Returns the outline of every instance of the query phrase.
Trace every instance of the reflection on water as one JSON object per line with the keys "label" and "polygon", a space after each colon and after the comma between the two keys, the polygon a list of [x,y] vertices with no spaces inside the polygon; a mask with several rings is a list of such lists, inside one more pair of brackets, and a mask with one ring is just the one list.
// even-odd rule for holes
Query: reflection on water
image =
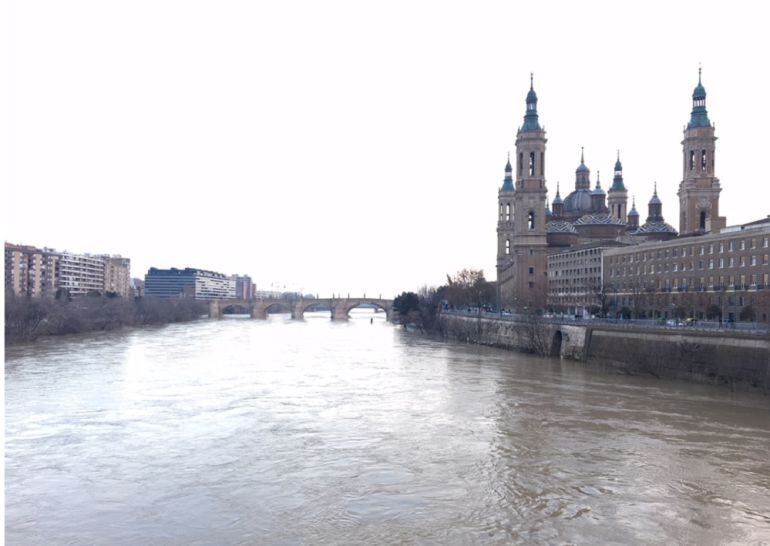
{"label": "reflection on water", "polygon": [[700,386],[594,373],[573,364],[480,347],[439,342],[412,335],[385,323],[383,315],[358,310],[348,323],[330,322],[327,313],[309,313],[302,323],[277,314],[265,322],[238,318],[41,341],[36,344],[9,348],[6,353],[6,534],[9,544],[434,543],[746,543],[770,540],[770,400]]}

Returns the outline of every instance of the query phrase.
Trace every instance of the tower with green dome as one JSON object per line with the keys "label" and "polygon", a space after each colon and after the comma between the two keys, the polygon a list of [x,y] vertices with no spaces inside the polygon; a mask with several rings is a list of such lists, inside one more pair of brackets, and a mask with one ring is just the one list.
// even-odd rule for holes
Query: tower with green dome
{"label": "tower with green dome", "polygon": [[610,214],[614,217],[623,222],[627,222],[627,192],[623,178],[623,169],[618,150],[617,158],[614,167],[614,173],[613,182],[608,192],[608,205]]}
{"label": "tower with green dome", "polygon": [[684,130],[683,149],[683,178],[679,186],[680,214],[679,231],[681,235],[700,234],[718,231],[726,225],[725,217],[719,217],[719,195],[721,191],[719,180],[715,175],[715,129],[709,119],[706,107],[706,91],[701,78],[701,69],[699,68],[698,83],[692,94],[692,108],[690,120]]}
{"label": "tower with green dome", "polygon": [[547,289],[546,266],[547,243],[546,232],[546,204],[547,190],[545,180],[545,152],[547,139],[543,128],[540,124],[537,108],[538,100],[531,75],[530,89],[526,97],[526,109],[523,123],[516,135],[516,154],[515,189],[513,195],[513,212],[510,250],[508,267],[498,269],[498,280],[500,288],[500,301],[502,306],[516,310],[544,309]]}

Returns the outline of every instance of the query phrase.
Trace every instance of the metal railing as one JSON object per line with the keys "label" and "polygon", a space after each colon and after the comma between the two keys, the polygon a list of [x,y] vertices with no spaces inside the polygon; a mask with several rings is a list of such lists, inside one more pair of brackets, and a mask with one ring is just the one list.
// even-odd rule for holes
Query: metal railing
{"label": "metal railing", "polygon": [[[605,325],[627,329],[659,329],[685,331],[736,332],[759,335],[770,333],[770,325],[754,322],[739,322],[675,319],[639,319],[587,318],[568,315],[545,315],[535,315],[538,322],[550,324],[582,325],[586,326],[597,325]],[[464,309],[442,309],[439,313],[449,315],[473,318],[482,318],[516,322],[527,322],[533,320],[533,315],[480,310],[477,308],[468,308]]]}

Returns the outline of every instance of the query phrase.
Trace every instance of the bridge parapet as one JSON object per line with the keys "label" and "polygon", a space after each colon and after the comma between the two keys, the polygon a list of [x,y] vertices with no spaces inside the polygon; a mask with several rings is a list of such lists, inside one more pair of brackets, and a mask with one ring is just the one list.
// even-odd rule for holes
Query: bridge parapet
{"label": "bridge parapet", "polygon": [[210,300],[209,305],[209,318],[221,319],[225,310],[232,306],[247,309],[253,319],[267,319],[271,309],[278,307],[288,308],[293,319],[302,320],[309,307],[320,305],[331,309],[331,320],[347,320],[351,310],[362,305],[373,305],[385,311],[386,315],[386,320],[391,321],[393,309],[393,300],[377,298],[317,298],[296,300],[280,299],[238,300]]}

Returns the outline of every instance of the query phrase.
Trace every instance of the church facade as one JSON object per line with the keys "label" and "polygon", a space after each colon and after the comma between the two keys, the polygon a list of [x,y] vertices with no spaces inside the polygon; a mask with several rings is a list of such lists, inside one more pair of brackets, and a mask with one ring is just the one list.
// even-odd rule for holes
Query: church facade
{"label": "church facade", "polygon": [[693,93],[693,107],[683,140],[683,176],[678,192],[680,209],[679,232],[666,222],[656,188],[648,203],[647,215],[643,222],[634,202],[628,208],[628,191],[623,180],[623,168],[619,151],[615,164],[612,182],[605,192],[598,174],[593,180],[582,149],[579,164],[575,172],[574,188],[563,199],[558,185],[550,208],[547,201],[546,168],[546,134],[540,124],[537,106],[538,100],[532,80],[527,96],[524,120],[516,135],[513,166],[509,157],[502,186],[498,193],[497,258],[498,301],[501,309],[509,309],[517,312],[546,310],[558,307],[552,299],[553,295],[570,290],[553,290],[553,279],[549,279],[549,264],[570,262],[548,258],[585,248],[598,249],[668,241],[678,237],[700,236],[718,232],[726,226],[725,217],[719,216],[719,196],[721,188],[714,171],[716,137],[706,109],[706,94],[699,72],[698,83]]}

